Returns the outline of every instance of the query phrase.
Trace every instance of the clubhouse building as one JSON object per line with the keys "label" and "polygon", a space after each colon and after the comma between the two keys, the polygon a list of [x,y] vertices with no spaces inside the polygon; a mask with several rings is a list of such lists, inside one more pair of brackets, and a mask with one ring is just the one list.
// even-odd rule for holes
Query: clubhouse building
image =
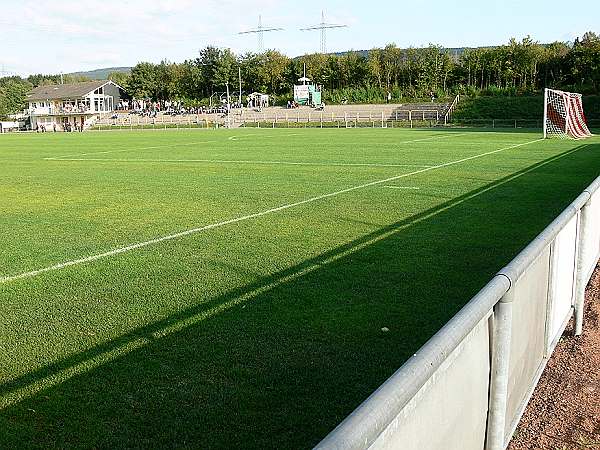
{"label": "clubhouse building", "polygon": [[28,113],[31,123],[31,128],[45,127],[49,131],[56,130],[75,129],[83,130],[91,127],[99,117],[113,112],[123,96],[124,90],[113,81],[93,81],[70,84],[40,86],[32,90],[27,96],[27,101],[29,102]]}

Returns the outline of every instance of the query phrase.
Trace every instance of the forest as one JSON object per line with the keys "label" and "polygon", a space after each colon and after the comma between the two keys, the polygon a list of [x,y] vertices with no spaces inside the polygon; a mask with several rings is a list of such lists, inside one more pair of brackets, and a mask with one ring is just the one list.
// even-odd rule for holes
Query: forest
{"label": "forest", "polygon": [[[230,50],[208,46],[200,51],[198,57],[178,63],[165,61],[159,63],[139,62],[129,73],[117,72],[108,77],[123,87],[130,96],[137,98],[178,101],[188,105],[207,104],[211,96],[225,92],[228,85],[233,98],[237,97],[240,79],[243,93],[260,92],[271,94],[279,105],[292,98],[292,86],[303,73],[306,64],[306,75],[323,88],[325,103],[372,103],[385,102],[389,92],[394,102],[406,102],[429,98],[432,92],[437,98],[448,98],[460,93],[471,97],[484,96],[515,96],[538,95],[545,86],[595,95],[600,94],[600,36],[593,32],[588,32],[571,43],[559,42],[544,44],[535,41],[529,36],[520,40],[512,39],[505,45],[490,47],[464,49],[459,54],[433,44],[427,47],[402,49],[393,44],[367,51],[350,51],[339,54],[312,54],[291,58],[275,50],[237,55]],[[34,86],[60,83],[60,75],[34,75],[26,78],[10,77],[0,79],[0,116],[21,111],[25,105],[25,94]],[[82,77],[66,76],[65,82],[83,81]]]}

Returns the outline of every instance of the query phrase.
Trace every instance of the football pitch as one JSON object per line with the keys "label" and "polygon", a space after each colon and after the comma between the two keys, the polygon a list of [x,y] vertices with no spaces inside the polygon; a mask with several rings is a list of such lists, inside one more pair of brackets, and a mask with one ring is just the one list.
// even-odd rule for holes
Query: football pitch
{"label": "football pitch", "polygon": [[216,130],[0,135],[0,448],[307,448],[316,444],[414,353],[600,173],[600,137],[583,141],[541,140],[540,133],[461,130],[342,129]]}

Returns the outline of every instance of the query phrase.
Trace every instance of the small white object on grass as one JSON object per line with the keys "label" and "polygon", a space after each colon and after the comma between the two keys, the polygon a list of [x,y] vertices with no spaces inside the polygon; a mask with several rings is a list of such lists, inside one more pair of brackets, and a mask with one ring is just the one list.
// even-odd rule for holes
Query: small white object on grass
{"label": "small white object on grass", "polygon": [[381,328],[381,331],[385,333],[389,332],[390,331],[389,328],[385,327]]}

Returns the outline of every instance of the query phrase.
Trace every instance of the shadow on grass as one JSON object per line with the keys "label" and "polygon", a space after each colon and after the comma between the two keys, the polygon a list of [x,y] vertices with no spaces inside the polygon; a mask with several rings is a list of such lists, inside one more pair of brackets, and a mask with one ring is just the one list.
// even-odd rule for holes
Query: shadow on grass
{"label": "shadow on grass", "polygon": [[[57,385],[45,389],[0,412],[0,448],[60,447],[73,448],[303,448],[312,446],[346,416],[466,303],[487,280],[550,222],[599,173],[600,145],[594,144],[554,157],[434,208],[398,222],[279,273],[116,339],[1,385],[0,397],[140,340],[144,345]],[[215,307],[219,313],[208,314]]]}

